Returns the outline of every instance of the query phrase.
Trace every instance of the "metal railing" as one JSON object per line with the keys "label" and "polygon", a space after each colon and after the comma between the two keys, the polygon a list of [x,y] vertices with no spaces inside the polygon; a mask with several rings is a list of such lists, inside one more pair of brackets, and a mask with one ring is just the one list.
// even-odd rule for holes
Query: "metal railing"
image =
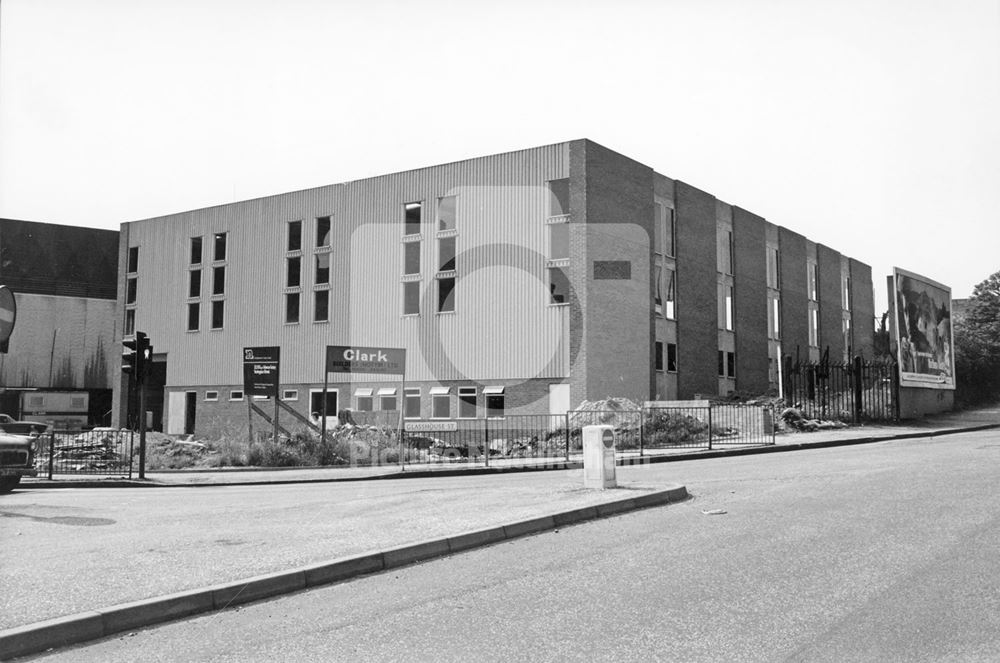
{"label": "metal railing", "polygon": [[79,474],[132,477],[134,441],[134,432],[127,430],[94,430],[88,431],[66,430],[51,430],[38,437],[35,442],[36,453],[35,462],[40,474],[46,474],[50,480],[56,474]]}
{"label": "metal railing", "polygon": [[796,408],[805,419],[830,420],[857,423],[864,421],[898,421],[898,368],[895,360],[865,360],[857,356],[852,362],[832,363],[828,361],[792,363],[791,358],[786,356],[783,367],[783,380],[785,399],[788,406]]}
{"label": "metal railing", "polygon": [[405,421],[404,458],[407,463],[444,463],[481,462],[487,465],[507,461],[533,459],[569,459],[570,447],[570,434],[566,424],[567,415],[508,415],[501,418]]}
{"label": "metal railing", "polygon": [[704,407],[652,407],[643,409],[642,452],[683,448],[703,448],[711,450],[720,446],[752,446],[773,445],[775,441],[775,411],[771,404],[720,403]]}

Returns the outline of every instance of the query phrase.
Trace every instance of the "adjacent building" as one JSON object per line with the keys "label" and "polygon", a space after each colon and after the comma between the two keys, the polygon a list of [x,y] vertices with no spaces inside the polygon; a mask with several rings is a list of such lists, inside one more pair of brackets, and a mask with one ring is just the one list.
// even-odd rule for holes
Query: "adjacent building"
{"label": "adjacent building", "polygon": [[[638,401],[777,392],[782,354],[817,360],[825,353],[833,360],[871,351],[874,318],[871,273],[867,265],[634,160],[584,139],[125,223],[120,234],[118,313],[123,336],[147,332],[154,348],[150,404],[165,431],[213,436],[245,430],[248,414],[241,363],[243,347],[279,346],[282,399],[306,417],[322,410],[325,346],[336,345],[402,348],[407,350],[406,381],[377,375],[331,375],[326,408],[398,412],[411,419],[457,419],[520,413],[561,413],[585,401],[620,395]],[[127,398],[116,396],[118,420],[125,421]]]}
{"label": "adjacent building", "polygon": [[108,425],[112,417],[112,390],[119,385],[120,360],[117,299],[117,257],[119,250],[119,232],[9,219],[0,219],[0,284],[13,290],[16,307],[16,321],[6,354],[0,354],[0,411],[17,418],[54,422],[65,426]]}

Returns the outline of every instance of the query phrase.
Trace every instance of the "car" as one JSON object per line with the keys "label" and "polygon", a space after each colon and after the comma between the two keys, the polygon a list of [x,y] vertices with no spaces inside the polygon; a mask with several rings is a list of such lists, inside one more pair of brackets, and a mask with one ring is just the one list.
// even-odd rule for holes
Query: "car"
{"label": "car", "polygon": [[30,421],[17,421],[7,414],[0,413],[0,432],[16,435],[26,435],[35,437],[47,431],[48,425],[43,423]]}
{"label": "car", "polygon": [[0,493],[9,493],[19,484],[23,476],[37,476],[37,471],[34,466],[34,438],[27,435],[17,435],[6,433],[0,433]]}

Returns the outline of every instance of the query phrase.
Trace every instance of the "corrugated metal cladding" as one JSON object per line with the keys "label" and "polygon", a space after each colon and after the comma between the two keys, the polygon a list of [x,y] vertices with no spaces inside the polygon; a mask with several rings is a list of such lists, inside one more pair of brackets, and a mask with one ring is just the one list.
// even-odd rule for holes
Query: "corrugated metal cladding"
{"label": "corrugated metal cladding", "polygon": [[[564,143],[242,202],[131,223],[122,240],[140,248],[136,327],[150,334],[155,352],[168,354],[167,386],[242,383],[241,349],[245,346],[281,346],[281,382],[294,383],[322,382],[324,346],[344,344],[407,348],[408,354],[407,380],[490,380],[531,377],[562,378],[568,374],[568,308],[548,306],[545,263],[548,203],[547,180],[569,177],[569,148]],[[457,195],[457,268],[456,313],[436,314],[438,242],[436,211],[438,197]],[[423,202],[421,242],[421,316],[402,316],[403,204]],[[315,218],[332,216],[330,323],[313,323]],[[302,276],[300,324],[283,324],[288,221],[302,220]],[[201,332],[186,332],[190,237],[203,236]],[[210,331],[211,270],[214,264],[226,265],[225,329]],[[228,232],[226,263],[212,262],[212,235]]]}

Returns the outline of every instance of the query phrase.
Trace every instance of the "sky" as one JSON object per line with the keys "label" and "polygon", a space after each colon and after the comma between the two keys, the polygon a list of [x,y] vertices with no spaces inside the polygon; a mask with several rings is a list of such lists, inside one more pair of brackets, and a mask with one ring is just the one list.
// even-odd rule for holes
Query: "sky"
{"label": "sky", "polygon": [[0,0],[0,217],[116,230],[121,222],[585,137],[871,265],[877,309],[885,309],[884,279],[895,265],[949,285],[957,299],[1000,268],[1000,0],[748,0],[417,2],[287,0]]}

